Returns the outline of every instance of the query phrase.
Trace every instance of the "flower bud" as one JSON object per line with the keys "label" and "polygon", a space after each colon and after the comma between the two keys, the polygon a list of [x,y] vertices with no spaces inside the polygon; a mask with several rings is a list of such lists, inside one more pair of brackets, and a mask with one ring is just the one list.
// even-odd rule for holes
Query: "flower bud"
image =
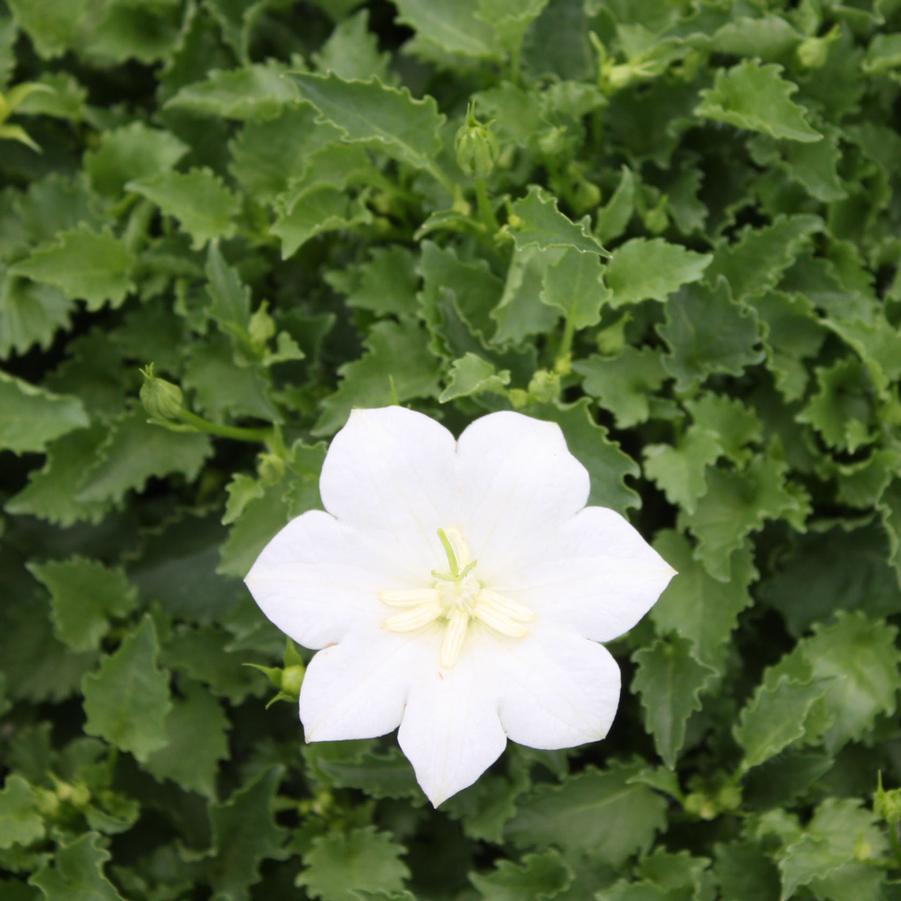
{"label": "flower bud", "polygon": [[140,399],[146,411],[152,418],[165,421],[179,419],[184,408],[182,391],[178,386],[154,375],[154,367],[152,363],[140,371],[145,381],[140,390]]}
{"label": "flower bud", "polygon": [[873,810],[876,815],[894,828],[901,820],[901,789],[884,790],[882,783],[881,773],[879,773],[877,789],[873,797]]}
{"label": "flower bud", "polygon": [[829,45],[838,39],[840,31],[836,25],[826,34],[820,37],[814,36],[808,37],[797,46],[796,53],[797,59],[801,66],[808,69],[815,69],[820,68],[826,63],[829,52]]}
{"label": "flower bud", "polygon": [[500,153],[500,147],[488,123],[481,123],[475,115],[473,104],[470,104],[465,122],[456,133],[455,140],[456,159],[461,170],[468,175],[483,177],[490,175],[494,168]]}

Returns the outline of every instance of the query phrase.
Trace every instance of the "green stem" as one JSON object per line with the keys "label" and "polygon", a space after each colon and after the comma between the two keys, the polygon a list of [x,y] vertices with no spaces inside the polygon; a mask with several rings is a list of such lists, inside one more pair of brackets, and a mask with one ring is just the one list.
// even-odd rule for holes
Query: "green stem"
{"label": "green stem", "polygon": [[429,163],[427,170],[435,180],[439,182],[452,197],[454,196],[456,185],[455,181],[443,172],[441,168],[433,163]]}
{"label": "green stem", "polygon": [[895,856],[894,867],[901,868],[901,840],[899,840],[898,827],[896,823],[888,823],[888,829],[891,846]]}
{"label": "green stem", "polygon": [[264,429],[256,429],[218,424],[205,419],[187,410],[180,410],[179,417],[184,423],[209,434],[230,439],[254,443],[263,443],[268,445],[273,442],[274,430]]}
{"label": "green stem", "polygon": [[477,207],[480,219],[490,235],[493,235],[498,229],[498,224],[489,196],[485,179],[478,176],[475,180],[475,190],[477,203]]}
{"label": "green stem", "polygon": [[575,330],[572,318],[568,316],[565,321],[564,330],[557,352],[554,365],[555,371],[562,375],[568,374],[570,370],[572,348]]}

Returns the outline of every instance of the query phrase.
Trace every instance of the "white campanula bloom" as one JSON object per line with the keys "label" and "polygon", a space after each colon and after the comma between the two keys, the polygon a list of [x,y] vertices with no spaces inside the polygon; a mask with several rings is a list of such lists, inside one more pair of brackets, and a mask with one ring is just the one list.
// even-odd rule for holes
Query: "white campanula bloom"
{"label": "white campanula bloom", "polygon": [[653,604],[675,573],[622,516],[606,507],[587,507],[590,476],[569,450],[558,425],[511,412],[492,413],[475,421],[456,440],[446,428],[427,416],[398,407],[354,411],[329,448],[321,473],[320,492],[325,511],[308,511],[285,526],[265,547],[245,580],[266,617],[295,641],[317,651],[307,669],[300,695],[300,715],[308,742],[381,736],[399,727],[398,740],[427,796],[436,805],[474,782],[501,754],[508,739],[539,750],[565,748],[605,738],[613,720],[620,693],[620,669],[603,644],[631,629]]}

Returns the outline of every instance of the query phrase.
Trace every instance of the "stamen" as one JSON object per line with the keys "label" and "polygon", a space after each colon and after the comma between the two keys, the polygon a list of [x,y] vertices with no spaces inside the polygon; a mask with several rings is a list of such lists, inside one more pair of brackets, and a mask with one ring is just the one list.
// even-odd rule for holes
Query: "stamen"
{"label": "stamen", "polygon": [[506,636],[516,638],[524,637],[528,632],[528,627],[521,623],[517,622],[504,613],[498,611],[490,602],[484,603],[480,599],[473,611],[473,615],[490,628]]}
{"label": "stamen", "polygon": [[398,607],[411,607],[416,605],[433,603],[439,601],[439,592],[435,589],[425,589],[393,590],[380,591],[378,596],[381,601],[389,606]]}
{"label": "stamen", "polygon": [[442,609],[438,600],[430,603],[425,603],[401,613],[391,615],[383,621],[383,627],[390,631],[401,632],[413,631],[431,623],[440,616]]}
{"label": "stamen", "polygon": [[525,623],[532,622],[535,617],[534,613],[531,609],[489,589],[483,589],[479,597],[479,602],[487,605],[496,611],[516,621]]}
{"label": "stamen", "polygon": [[452,548],[459,567],[464,569],[460,576],[464,575],[467,567],[473,562],[469,548],[463,536],[459,530],[455,528],[448,528],[445,532],[446,537]]}
{"label": "stamen", "polygon": [[457,609],[450,612],[442,643],[440,655],[440,662],[443,667],[448,668],[452,667],[458,658],[464,642],[469,622],[469,615],[463,609]]}

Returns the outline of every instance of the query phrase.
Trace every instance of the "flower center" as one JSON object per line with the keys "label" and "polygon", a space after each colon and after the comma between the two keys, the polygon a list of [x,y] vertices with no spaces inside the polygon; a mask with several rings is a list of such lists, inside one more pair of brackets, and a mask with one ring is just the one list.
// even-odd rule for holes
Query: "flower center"
{"label": "flower center", "polygon": [[438,536],[447,558],[448,567],[446,571],[432,570],[430,587],[407,590],[388,590],[379,592],[379,599],[388,606],[400,609],[383,620],[383,627],[390,631],[405,632],[417,630],[438,621],[445,625],[440,654],[441,666],[451,668],[459,656],[472,621],[476,620],[501,635],[517,638],[525,636],[534,615],[530,609],[501,595],[487,587],[476,573],[477,560],[472,559],[468,546],[458,529],[438,529]]}

